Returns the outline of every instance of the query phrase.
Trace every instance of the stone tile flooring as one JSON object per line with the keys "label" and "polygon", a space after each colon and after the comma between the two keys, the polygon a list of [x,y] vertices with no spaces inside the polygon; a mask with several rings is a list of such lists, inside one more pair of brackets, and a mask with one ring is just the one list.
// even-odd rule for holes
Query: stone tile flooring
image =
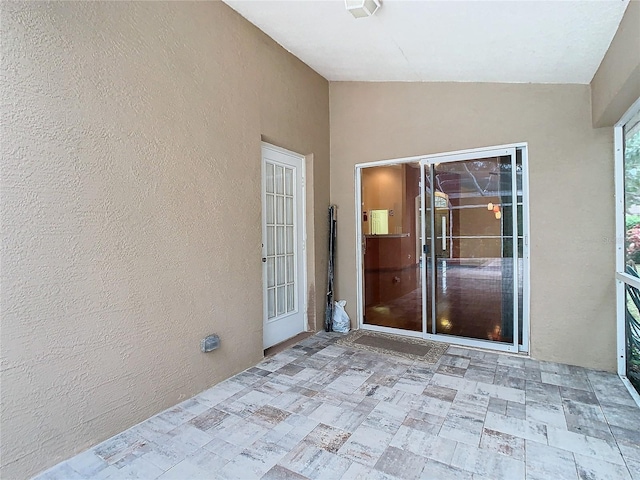
{"label": "stone tile flooring", "polygon": [[273,357],[45,472],[37,479],[259,479],[501,479],[553,480],[560,479],[640,479],[640,410],[616,375],[582,368],[451,346],[438,363],[433,365],[336,346],[337,334],[320,333]]}

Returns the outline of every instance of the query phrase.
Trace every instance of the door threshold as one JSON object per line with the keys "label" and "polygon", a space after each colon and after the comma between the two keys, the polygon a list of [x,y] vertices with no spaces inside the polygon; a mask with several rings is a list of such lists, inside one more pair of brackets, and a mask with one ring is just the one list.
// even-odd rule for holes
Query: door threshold
{"label": "door threshold", "polygon": [[270,357],[287,349],[305,339],[315,334],[317,332],[309,331],[307,332],[302,332],[280,343],[265,349],[263,353],[265,358]]}
{"label": "door threshold", "polygon": [[[437,335],[429,335],[425,338],[422,332],[413,331],[367,324],[362,324],[358,328],[365,330],[407,337],[423,339],[429,341],[446,343],[454,347],[464,348],[491,353],[507,354],[521,358],[531,358],[529,352],[519,351],[518,352],[499,348],[498,343],[494,349],[491,345],[485,345],[469,344],[464,337]],[[480,340],[470,339],[472,343],[487,343]]]}
{"label": "door threshold", "polygon": [[529,352],[522,351],[516,352],[502,350],[498,350],[487,348],[472,346],[463,345],[451,343],[451,347],[461,348],[478,351],[486,353],[492,353],[520,358],[532,358]]}

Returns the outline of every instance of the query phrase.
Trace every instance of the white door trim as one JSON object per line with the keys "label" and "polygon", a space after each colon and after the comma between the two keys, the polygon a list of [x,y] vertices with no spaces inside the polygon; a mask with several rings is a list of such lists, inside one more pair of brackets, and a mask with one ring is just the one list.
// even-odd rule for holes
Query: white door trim
{"label": "white door trim", "polygon": [[528,148],[528,142],[519,142],[517,143],[507,144],[494,146],[490,146],[446,152],[436,153],[424,155],[420,155],[390,159],[386,159],[368,162],[363,162],[355,164],[356,169],[365,167],[407,163],[412,162],[418,162],[422,160],[426,160],[457,155],[462,155],[471,154],[472,159],[474,154],[476,154],[494,150],[499,150],[511,148]]}

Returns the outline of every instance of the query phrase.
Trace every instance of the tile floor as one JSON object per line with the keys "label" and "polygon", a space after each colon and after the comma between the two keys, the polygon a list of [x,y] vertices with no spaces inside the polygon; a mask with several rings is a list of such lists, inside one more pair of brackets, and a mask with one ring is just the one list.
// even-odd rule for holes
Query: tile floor
{"label": "tile floor", "polygon": [[179,405],[160,414],[41,474],[37,480],[110,479],[373,479],[545,479],[640,479],[640,410],[616,375],[581,368],[451,346],[436,366],[334,345],[339,334],[319,333]]}

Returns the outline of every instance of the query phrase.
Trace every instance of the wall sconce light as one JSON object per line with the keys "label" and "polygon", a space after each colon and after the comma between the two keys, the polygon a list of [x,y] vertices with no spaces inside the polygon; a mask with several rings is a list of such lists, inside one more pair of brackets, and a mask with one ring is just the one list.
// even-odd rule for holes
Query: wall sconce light
{"label": "wall sconce light", "polygon": [[498,212],[495,212],[495,218],[499,220],[500,218],[501,220],[501,216],[502,216],[500,211],[496,211]]}
{"label": "wall sconce light", "polygon": [[488,211],[493,211],[494,206],[493,203],[488,203],[487,207]]}
{"label": "wall sconce light", "polygon": [[381,6],[379,0],[345,0],[345,6],[348,11],[356,18],[362,18],[372,16],[378,9]]}

